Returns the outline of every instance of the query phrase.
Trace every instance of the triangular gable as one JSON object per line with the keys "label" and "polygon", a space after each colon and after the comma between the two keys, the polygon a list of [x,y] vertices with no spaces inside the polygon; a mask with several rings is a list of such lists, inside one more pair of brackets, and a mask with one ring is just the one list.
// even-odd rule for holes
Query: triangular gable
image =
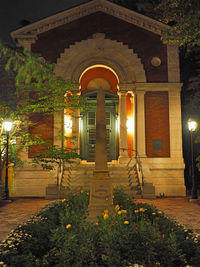
{"label": "triangular gable", "polygon": [[113,3],[106,0],[94,0],[89,2],[88,2],[81,5],[64,11],[41,20],[16,30],[11,33],[12,38],[20,40],[25,39],[37,39],[37,35],[65,24],[76,20],[99,11],[103,12],[110,15],[147,30],[157,34],[162,35],[168,28],[168,26],[164,24],[145,16],[123,7]]}

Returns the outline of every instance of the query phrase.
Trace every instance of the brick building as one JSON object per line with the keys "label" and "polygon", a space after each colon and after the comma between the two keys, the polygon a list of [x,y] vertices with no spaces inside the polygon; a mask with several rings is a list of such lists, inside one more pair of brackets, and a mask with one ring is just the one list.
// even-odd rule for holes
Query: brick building
{"label": "brick building", "polygon": [[[170,196],[185,196],[184,173],[184,163],[182,153],[182,141],[180,91],[181,87],[179,75],[179,55],[177,46],[162,43],[162,35],[167,31],[167,26],[157,21],[112,3],[105,0],[94,0],[25,26],[11,33],[18,46],[22,46],[42,55],[45,59],[55,64],[55,73],[65,79],[70,80],[73,84],[72,94],[86,94],[90,103],[95,103],[98,89],[102,88],[105,92],[106,127],[107,131],[107,155],[110,173],[113,184],[122,185],[135,196],[147,196],[152,194]],[[80,186],[87,187],[94,167],[96,130],[95,125],[95,107],[85,112],[77,111],[76,117],[70,118],[61,111],[55,114],[45,122],[48,129],[48,138],[52,140],[52,144],[65,145],[57,137],[60,132],[71,130],[71,134],[77,137],[73,148],[80,153],[82,159],[72,166],[65,166],[62,182],[62,186],[76,187]],[[26,166],[22,169],[16,169],[14,191],[14,196],[45,196],[46,188],[56,183],[56,172],[50,172]],[[139,156],[143,171],[143,178],[138,168],[138,161],[136,161],[136,152]],[[33,151],[22,153],[22,158],[29,160]],[[38,125],[38,129],[31,129],[37,132],[42,131]],[[42,119],[35,117],[36,121]]]}

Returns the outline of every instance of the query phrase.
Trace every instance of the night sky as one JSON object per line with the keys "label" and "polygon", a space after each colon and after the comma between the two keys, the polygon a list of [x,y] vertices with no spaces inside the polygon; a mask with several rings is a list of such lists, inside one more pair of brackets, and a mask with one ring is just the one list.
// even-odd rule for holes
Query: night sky
{"label": "night sky", "polygon": [[21,27],[20,20],[26,20],[31,22],[31,23],[59,12],[88,1],[89,0],[0,0],[0,40],[7,42],[11,42],[10,31],[14,30]]}

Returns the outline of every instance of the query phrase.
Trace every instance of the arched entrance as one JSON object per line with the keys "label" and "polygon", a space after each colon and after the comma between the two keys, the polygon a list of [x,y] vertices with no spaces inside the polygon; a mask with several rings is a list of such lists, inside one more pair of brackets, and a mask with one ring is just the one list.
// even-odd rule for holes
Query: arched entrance
{"label": "arched entrance", "polygon": [[[55,69],[55,74],[73,82],[72,94],[77,94],[88,94],[98,89],[99,85],[106,92],[119,97],[119,123],[115,123],[119,133],[117,137],[119,140],[119,144],[115,143],[119,146],[118,154],[119,152],[118,162],[121,164],[127,164],[129,155],[127,149],[132,149],[138,146],[142,146],[142,150],[145,145],[144,120],[144,115],[141,120],[135,120],[136,113],[134,110],[136,107],[135,103],[137,103],[137,109],[141,109],[139,114],[143,114],[144,90],[139,90],[139,97],[135,96],[138,94],[135,84],[143,85],[146,81],[145,71],[140,59],[134,51],[118,41],[105,38],[105,34],[101,33],[95,33],[88,39],[77,42],[64,50],[57,62]],[[80,135],[82,122],[78,119],[80,115],[78,110],[73,118],[72,129],[72,135],[76,137],[73,146],[74,149],[79,153],[82,148],[81,144],[82,140]],[[99,72],[104,72],[104,76],[98,76],[94,71],[95,67],[100,67]],[[131,128],[133,128],[129,134],[127,131],[127,121],[132,122]],[[126,111],[128,106],[131,106],[131,113]],[[54,122],[59,124],[59,121],[55,115]],[[112,78],[107,76],[107,73],[112,72]],[[58,131],[55,129],[55,137]],[[127,97],[129,103],[127,106]],[[136,122],[138,126],[136,130]],[[126,140],[130,138],[130,142]],[[141,134],[141,128],[143,132]]]}
{"label": "arched entrance", "polygon": [[88,98],[88,104],[92,106],[86,111],[81,113],[80,142],[80,150],[81,158],[90,162],[94,162],[95,160],[96,129],[96,103],[98,89],[102,88],[105,93],[105,102],[106,120],[107,144],[106,148],[107,152],[107,161],[117,160],[119,155],[118,136],[118,97],[117,93],[118,79],[114,72],[105,66],[93,66],[84,71],[80,79],[81,93]]}

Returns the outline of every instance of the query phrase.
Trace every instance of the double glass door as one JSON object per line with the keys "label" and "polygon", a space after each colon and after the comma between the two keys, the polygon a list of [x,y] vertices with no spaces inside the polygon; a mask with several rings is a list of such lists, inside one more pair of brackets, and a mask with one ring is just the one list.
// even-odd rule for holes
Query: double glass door
{"label": "double glass door", "polygon": [[[110,94],[105,94],[106,126],[106,133],[107,131],[106,139],[106,144],[107,160],[110,161],[118,159],[118,126],[117,128],[118,120],[118,115],[117,117],[118,109],[118,100],[117,96],[114,96]],[[90,162],[94,162],[95,160],[96,135],[96,108],[94,107],[87,111],[82,114],[81,119],[81,131],[80,135],[81,139],[81,158]],[[96,94],[89,97],[88,100],[91,104],[95,104],[96,98],[95,99]]]}

